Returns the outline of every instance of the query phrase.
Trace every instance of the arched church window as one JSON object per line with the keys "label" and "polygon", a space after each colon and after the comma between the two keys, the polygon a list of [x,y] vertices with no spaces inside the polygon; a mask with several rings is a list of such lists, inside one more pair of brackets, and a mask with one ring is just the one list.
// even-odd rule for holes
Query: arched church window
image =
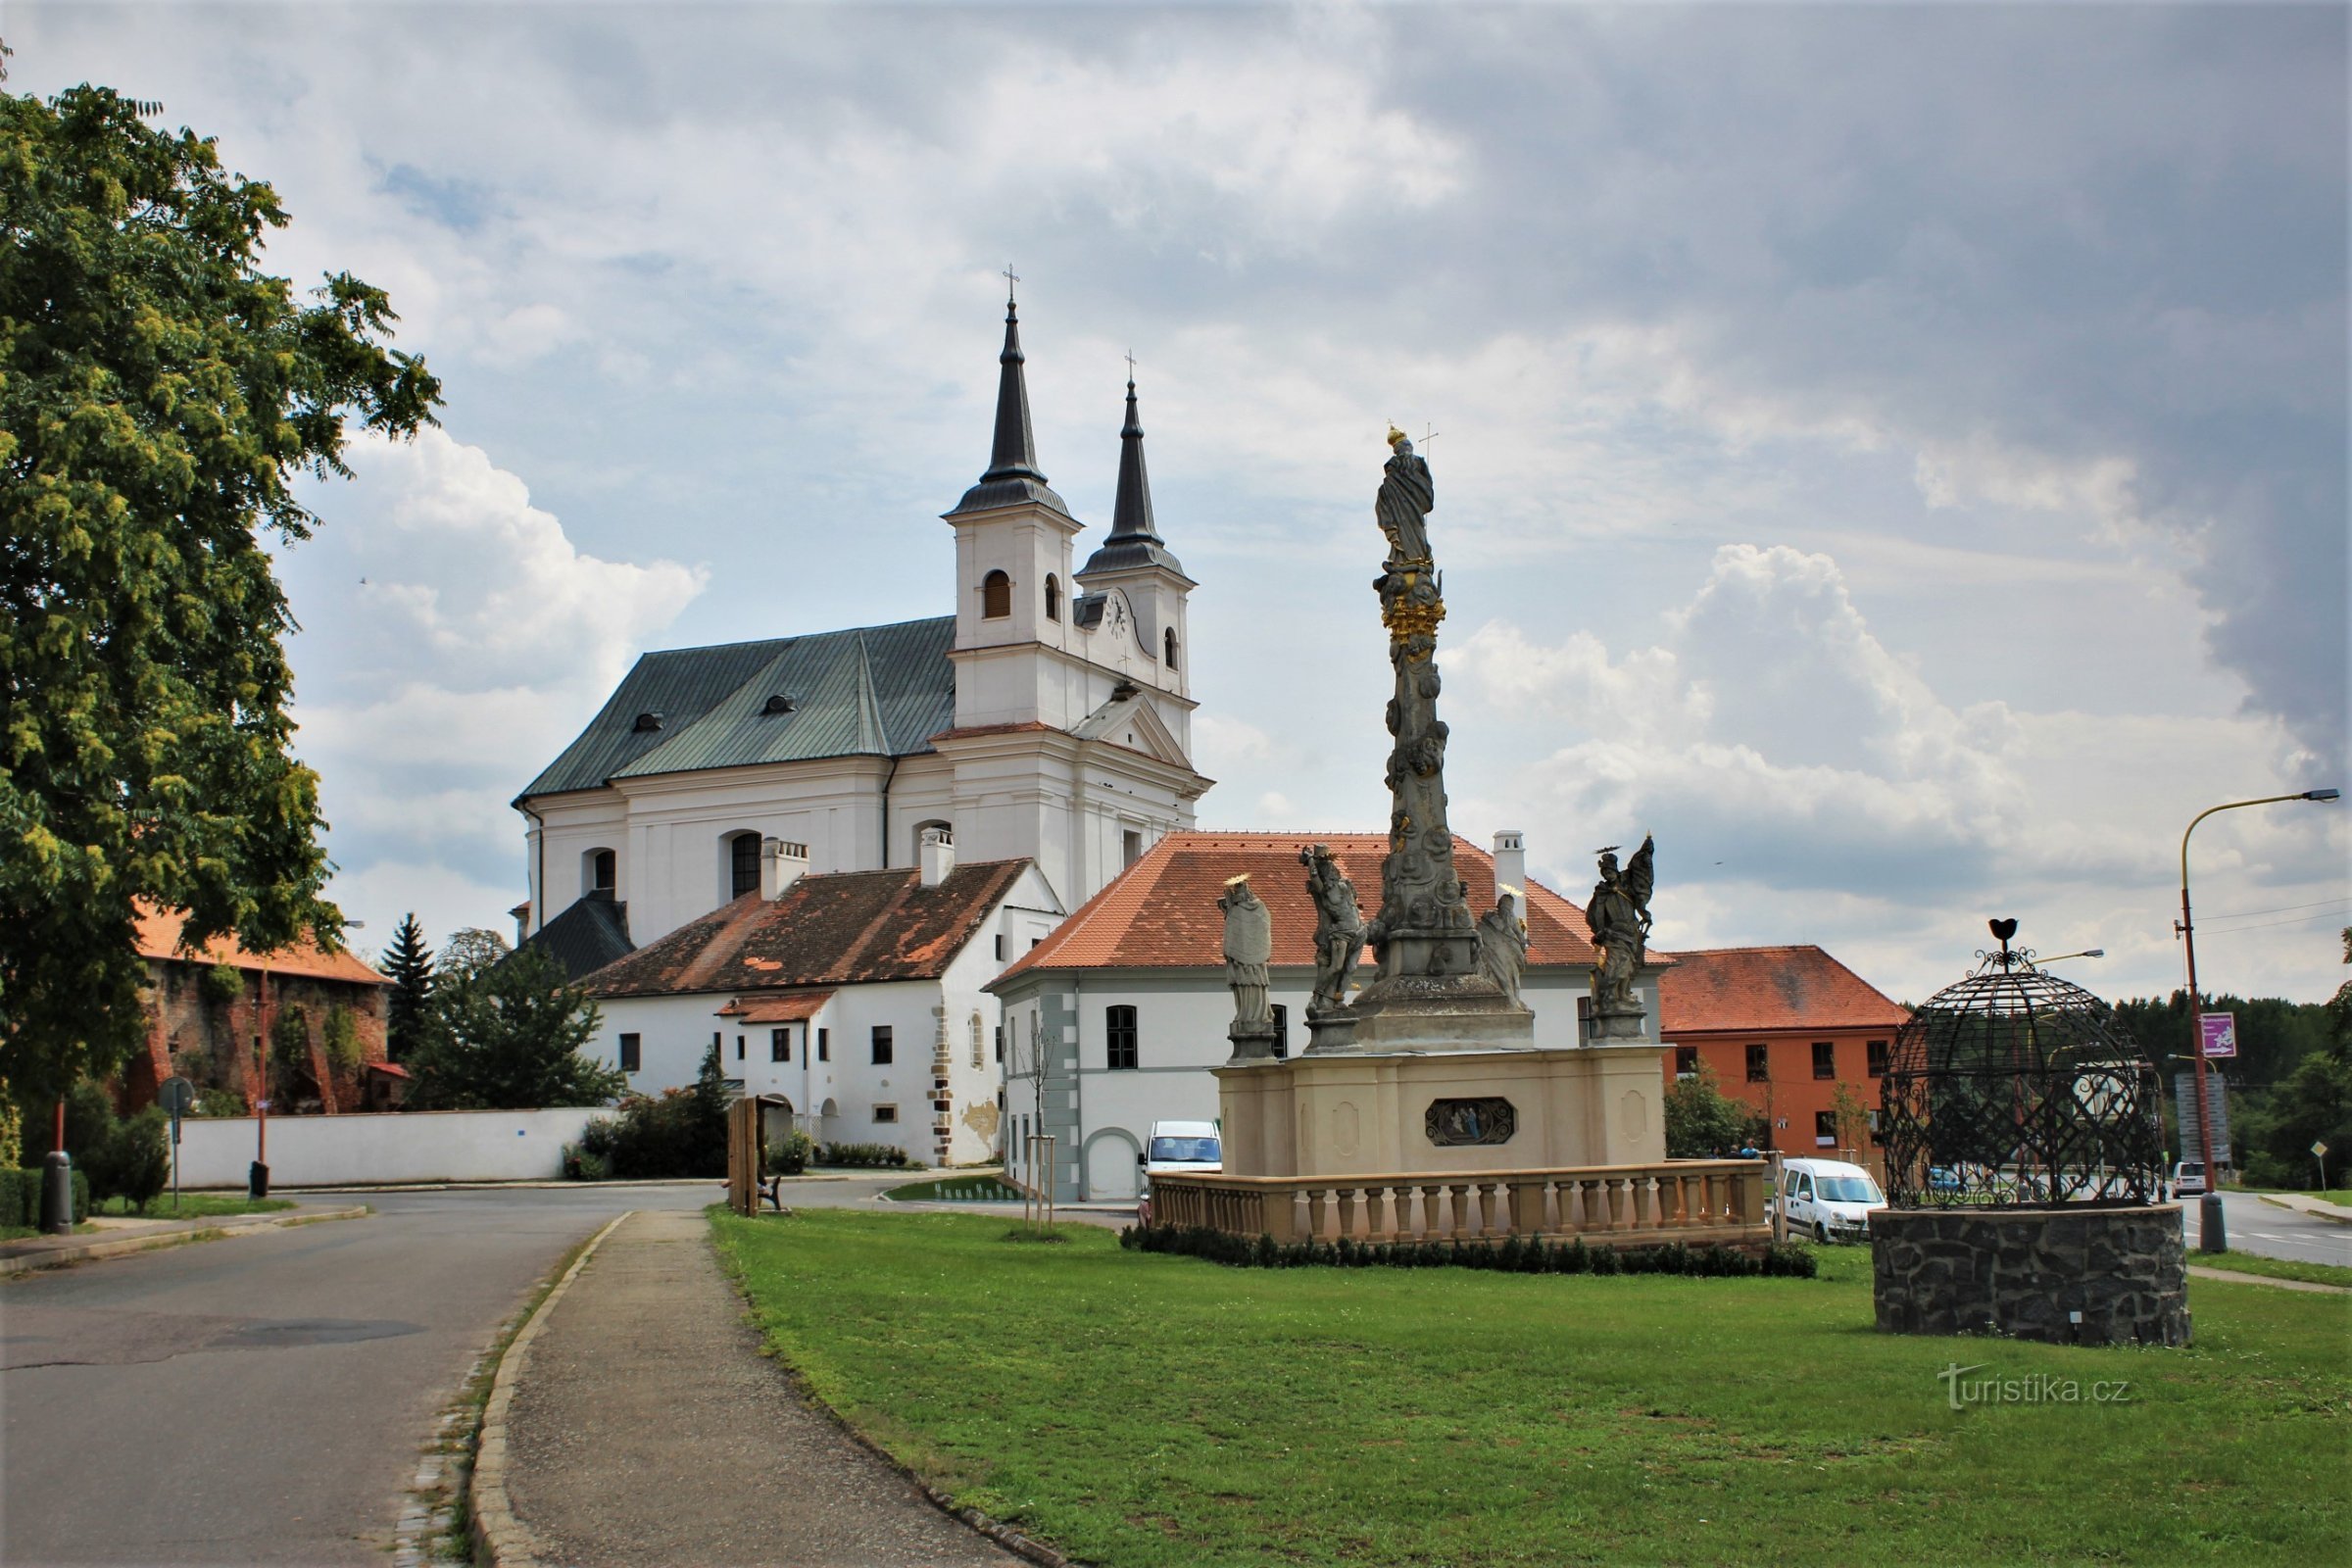
{"label": "arched church window", "polygon": [[1170,627],[1165,630],[1163,636],[1163,662],[1171,670],[1177,666],[1178,657],[1178,640],[1174,629]]}
{"label": "arched church window", "polygon": [[1049,573],[1045,580],[1045,612],[1047,618],[1057,621],[1060,617],[1060,589],[1057,578],[1054,574]]}
{"label": "arched church window", "polygon": [[760,879],[760,836],[756,832],[747,831],[731,835],[727,841],[730,898],[738,898],[759,888]]}
{"label": "arched church window", "polygon": [[982,586],[984,618],[1007,618],[1011,612],[1011,586],[1009,577],[1003,570],[992,570],[985,576]]}

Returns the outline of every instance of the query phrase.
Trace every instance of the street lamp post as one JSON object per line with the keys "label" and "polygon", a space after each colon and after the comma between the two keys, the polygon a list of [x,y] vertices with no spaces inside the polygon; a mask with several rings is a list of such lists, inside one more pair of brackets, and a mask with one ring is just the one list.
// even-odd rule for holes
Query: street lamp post
{"label": "street lamp post", "polygon": [[2210,1253],[2227,1251],[2226,1224],[2213,1150],[2209,1063],[2204,1051],[2200,1021],[2202,1009],[2195,965],[2189,889],[2188,845],[2195,826],[2209,816],[2225,810],[2290,801],[2331,802],[2339,799],[2340,791],[2330,788],[2230,803],[2208,808],[2193,818],[2183,834],[2180,857],[2181,917],[2176,925],[2184,945],[2187,978],[2192,1048],[2196,1061],[2195,1084],[2199,1128],[2199,1148],[2205,1184],[2199,1206],[2199,1250]]}

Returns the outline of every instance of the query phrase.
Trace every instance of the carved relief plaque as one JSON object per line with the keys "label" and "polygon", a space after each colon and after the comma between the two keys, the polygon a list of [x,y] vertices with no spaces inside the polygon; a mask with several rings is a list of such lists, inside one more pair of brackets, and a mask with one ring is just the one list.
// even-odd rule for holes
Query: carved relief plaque
{"label": "carved relief plaque", "polygon": [[1431,1144],[1441,1147],[1491,1146],[1507,1143],[1516,1132],[1516,1108],[1505,1098],[1440,1099],[1431,1102],[1425,1115],[1425,1132]]}

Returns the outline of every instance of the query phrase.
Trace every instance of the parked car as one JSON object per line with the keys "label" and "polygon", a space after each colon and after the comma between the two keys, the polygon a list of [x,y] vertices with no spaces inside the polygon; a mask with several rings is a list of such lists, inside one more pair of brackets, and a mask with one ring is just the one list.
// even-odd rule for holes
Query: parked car
{"label": "parked car", "polygon": [[2185,1160],[2176,1163],[2173,1174],[2172,1190],[2174,1199],[2202,1195],[2207,1191],[2204,1163],[2200,1160]]}
{"label": "parked car", "polygon": [[1866,1241],[1869,1236],[1869,1211],[1886,1205],[1886,1200],[1869,1173],[1860,1166],[1838,1161],[1810,1158],[1792,1158],[1784,1161],[1780,1199],[1786,1206],[1788,1226],[1791,1234],[1808,1234],[1820,1242]]}
{"label": "parked car", "polygon": [[1222,1169],[1221,1137],[1216,1123],[1204,1121],[1160,1120],[1152,1123],[1145,1152],[1137,1157],[1143,1173],[1143,1190],[1138,1212],[1139,1224],[1152,1224],[1151,1182],[1154,1176],[1173,1174],[1216,1174]]}

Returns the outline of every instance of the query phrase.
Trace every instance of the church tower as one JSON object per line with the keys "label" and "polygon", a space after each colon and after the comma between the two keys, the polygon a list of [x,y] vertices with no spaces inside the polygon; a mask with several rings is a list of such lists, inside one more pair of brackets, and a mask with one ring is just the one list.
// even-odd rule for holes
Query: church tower
{"label": "church tower", "polygon": [[1079,523],[1038,466],[1015,303],[1008,297],[990,466],[944,518],[954,528],[956,546],[954,726],[931,742],[953,766],[952,823],[960,856],[977,859],[1030,855],[1072,909],[1171,830],[1193,825],[1195,801],[1210,785],[1190,762],[1186,596],[1194,585],[1155,532],[1133,385],[1130,381],[1113,528],[1081,571],[1071,569]]}
{"label": "church tower", "polygon": [[1146,464],[1136,386],[1131,376],[1127,383],[1120,462],[1111,531],[1077,574],[1088,595],[1122,593],[1136,620],[1139,642],[1155,656],[1149,671],[1149,685],[1176,700],[1157,707],[1189,754],[1189,645],[1186,610],[1190,590],[1195,586],[1156,530]]}

